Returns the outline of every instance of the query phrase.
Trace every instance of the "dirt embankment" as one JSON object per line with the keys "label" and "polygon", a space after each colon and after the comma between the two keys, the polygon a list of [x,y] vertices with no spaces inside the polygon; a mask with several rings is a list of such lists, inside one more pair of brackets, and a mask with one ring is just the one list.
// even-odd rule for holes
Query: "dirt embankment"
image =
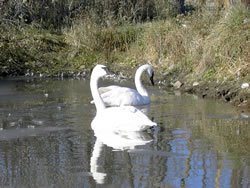
{"label": "dirt embankment", "polygon": [[250,96],[250,92],[249,88],[241,88],[241,86],[235,85],[231,83],[220,84],[214,83],[205,83],[200,85],[194,86],[187,86],[181,89],[182,90],[189,93],[194,93],[203,98],[211,98],[220,99],[226,102],[229,102],[236,106],[241,107],[241,108],[246,110],[250,110],[250,104],[248,100]]}
{"label": "dirt embankment", "polygon": [[170,80],[167,80],[162,78],[159,82],[167,88],[167,87],[171,87],[176,90],[180,90],[182,92],[193,94],[194,94],[202,98],[211,98],[221,100],[227,103],[231,103],[232,105],[237,107],[241,112],[245,112],[250,113],[250,90],[249,83],[243,83],[240,81],[228,81],[223,83],[219,83],[210,81],[210,82],[201,81],[187,82],[183,82],[178,80],[174,82]]}

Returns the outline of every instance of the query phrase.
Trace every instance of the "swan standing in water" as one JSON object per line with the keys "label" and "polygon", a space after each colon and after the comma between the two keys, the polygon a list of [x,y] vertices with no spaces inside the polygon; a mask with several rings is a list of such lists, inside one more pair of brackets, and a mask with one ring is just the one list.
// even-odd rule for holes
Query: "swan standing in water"
{"label": "swan standing in water", "polygon": [[[154,74],[153,67],[149,64],[144,64],[137,69],[135,76],[135,82],[136,90],[130,88],[113,85],[112,86],[104,87],[99,88],[100,93],[102,98],[104,102],[107,106],[124,106],[128,105],[129,106],[133,106],[146,105],[150,103],[150,97],[147,91],[143,85],[141,81],[141,77],[143,73],[143,72],[147,71],[147,73],[149,77],[152,84],[153,86],[154,84],[154,79],[153,81]],[[93,103],[93,101],[90,102]]]}
{"label": "swan standing in water", "polygon": [[156,123],[152,121],[144,114],[136,108],[132,106],[112,107],[106,108],[106,107],[99,93],[98,88],[98,79],[108,74],[105,70],[106,66],[102,65],[96,65],[93,70],[91,75],[90,84],[91,91],[94,102],[97,110],[96,115],[91,124],[92,129],[95,130],[110,131],[119,132],[126,131],[124,132],[135,131],[142,131],[157,125]]}

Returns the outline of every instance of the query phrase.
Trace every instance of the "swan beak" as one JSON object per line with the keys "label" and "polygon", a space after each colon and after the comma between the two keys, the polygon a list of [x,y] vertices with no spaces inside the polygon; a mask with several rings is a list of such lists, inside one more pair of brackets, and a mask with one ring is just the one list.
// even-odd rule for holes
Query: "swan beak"
{"label": "swan beak", "polygon": [[153,72],[150,78],[151,83],[154,87],[154,78],[153,80],[154,76],[154,74]]}
{"label": "swan beak", "polygon": [[112,74],[110,70],[109,70],[106,66],[102,68],[106,71],[106,76],[105,74],[104,78],[109,78]]}

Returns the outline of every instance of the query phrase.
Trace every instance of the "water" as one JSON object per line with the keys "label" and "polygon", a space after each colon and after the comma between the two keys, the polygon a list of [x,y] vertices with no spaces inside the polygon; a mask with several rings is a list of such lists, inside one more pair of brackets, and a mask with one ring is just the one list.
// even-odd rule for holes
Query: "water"
{"label": "water", "polygon": [[[0,187],[128,187],[191,187],[227,187],[250,187],[250,120],[238,112],[230,105],[211,100],[203,100],[193,96],[164,91],[155,86],[148,89],[152,97],[152,102],[150,106],[144,108],[149,117],[159,124],[159,128],[140,134],[125,135],[121,136],[113,134],[95,134],[90,126],[92,120],[95,114],[95,107],[89,103],[92,98],[90,92],[88,80],[50,80],[9,79],[0,81],[0,141]],[[119,84],[133,87],[132,83],[124,82]],[[107,85],[113,81],[105,81],[100,84]]]}

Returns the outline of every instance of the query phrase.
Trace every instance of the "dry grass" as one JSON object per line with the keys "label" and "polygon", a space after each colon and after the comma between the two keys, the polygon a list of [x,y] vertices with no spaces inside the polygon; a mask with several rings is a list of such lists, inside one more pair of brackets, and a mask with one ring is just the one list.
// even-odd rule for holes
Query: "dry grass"
{"label": "dry grass", "polygon": [[[75,20],[71,27],[63,30],[62,35],[47,33],[32,26],[15,31],[11,34],[5,31],[1,38],[7,37],[13,43],[1,41],[0,46],[6,52],[1,56],[0,61],[4,64],[10,56],[16,57],[10,65],[19,62],[25,69],[29,68],[38,72],[54,70],[53,73],[68,70],[76,71],[90,67],[94,64],[102,62],[110,65],[111,69],[118,70],[125,67],[131,69],[149,60],[154,65],[158,72],[170,76],[175,75],[175,79],[206,80],[243,79],[245,80],[249,79],[249,71],[250,47],[249,43],[250,33],[250,11],[241,5],[225,11],[216,11],[205,9],[200,9],[189,14],[143,23],[128,23],[127,21],[115,20],[110,16],[106,21],[110,23],[102,24],[98,23],[95,16],[88,16],[84,15]],[[16,52],[14,55],[10,53],[12,51]],[[8,44],[10,47],[2,46]],[[18,36],[22,40],[17,40]]]}
{"label": "dry grass", "polygon": [[247,78],[249,71],[249,55],[250,47],[249,43],[250,33],[250,17],[249,12],[244,6],[238,6],[222,12],[208,10],[204,9],[185,16],[181,15],[174,18],[170,18],[165,20],[133,25],[126,23],[109,27],[97,25],[90,19],[80,20],[73,25],[72,29],[65,32],[66,42],[72,46],[77,53],[86,56],[86,52],[93,55],[94,59],[90,64],[94,64],[94,60],[110,63],[114,69],[121,66],[135,67],[144,62],[150,60],[159,71],[165,74],[174,74],[182,78],[189,79],[201,79],[216,80],[233,79],[237,77]]}
{"label": "dry grass", "polygon": [[250,13],[246,8],[239,6],[241,7],[234,7],[226,12],[223,17],[215,26],[211,32],[204,41],[204,52],[198,70],[209,70],[214,69],[215,76],[219,79],[233,79],[241,76],[245,77],[250,70],[249,64],[250,56],[250,40],[249,42],[250,34]]}

